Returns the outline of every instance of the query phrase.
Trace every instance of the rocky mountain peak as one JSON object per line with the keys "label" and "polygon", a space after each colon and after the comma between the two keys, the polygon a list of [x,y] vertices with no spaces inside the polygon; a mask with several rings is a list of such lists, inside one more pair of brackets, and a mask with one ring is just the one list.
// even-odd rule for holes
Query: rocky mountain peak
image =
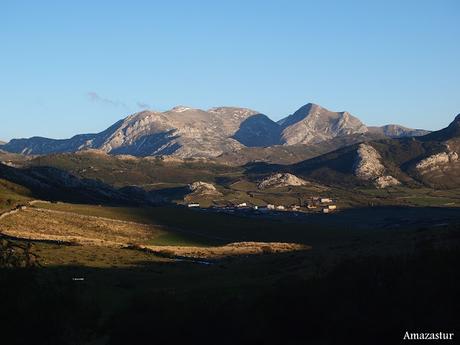
{"label": "rocky mountain peak", "polygon": [[325,109],[318,105],[313,103],[307,103],[307,104],[301,107],[291,115],[290,115],[285,118],[278,121],[278,124],[284,127],[290,126],[291,125],[299,121],[301,121],[312,114],[317,115],[318,115]]}
{"label": "rocky mountain peak", "polygon": [[313,103],[308,103],[298,109],[295,113],[302,113],[307,115],[312,113],[319,112],[323,110],[325,110],[326,109],[317,104]]}
{"label": "rocky mountain peak", "polygon": [[287,145],[316,143],[334,138],[335,137],[367,132],[367,127],[358,119],[347,112],[334,112],[312,103],[308,103],[299,109],[293,114],[278,122],[283,127],[282,140]]}

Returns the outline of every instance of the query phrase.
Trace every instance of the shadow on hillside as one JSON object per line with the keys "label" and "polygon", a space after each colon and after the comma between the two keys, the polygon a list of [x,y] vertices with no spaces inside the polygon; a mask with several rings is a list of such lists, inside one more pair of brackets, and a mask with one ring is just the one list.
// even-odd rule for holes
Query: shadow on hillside
{"label": "shadow on hillside", "polygon": [[70,173],[56,168],[43,166],[24,168],[24,169],[12,167],[0,164],[0,178],[7,180],[25,187],[31,191],[33,197],[51,201],[60,201],[72,203],[100,204],[109,205],[131,205],[135,206],[146,205],[154,205],[162,202],[155,195],[135,186],[130,186],[117,189],[99,180],[80,178]]}
{"label": "shadow on hillside", "polygon": [[[307,277],[302,274],[302,265],[295,259],[281,272],[262,265],[259,270],[266,270],[268,279],[260,275],[255,280],[245,264],[227,271],[223,268],[201,267],[184,264],[176,265],[156,264],[124,269],[118,268],[101,269],[78,267],[55,267],[31,270],[0,270],[2,305],[0,312],[3,341],[8,344],[80,344],[105,339],[108,344],[153,343],[174,344],[335,344],[399,344],[406,332],[452,332],[459,331],[460,250],[456,248],[440,250],[426,248],[412,256],[386,258],[368,257],[345,259],[331,268]],[[86,277],[84,281],[74,281],[75,277]]]}
{"label": "shadow on hillside", "polygon": [[237,132],[234,134],[233,139],[237,140],[244,145],[248,147],[264,147],[281,144],[281,133],[282,129],[281,126],[269,119],[266,115],[260,114],[256,114],[251,116],[242,122]]}

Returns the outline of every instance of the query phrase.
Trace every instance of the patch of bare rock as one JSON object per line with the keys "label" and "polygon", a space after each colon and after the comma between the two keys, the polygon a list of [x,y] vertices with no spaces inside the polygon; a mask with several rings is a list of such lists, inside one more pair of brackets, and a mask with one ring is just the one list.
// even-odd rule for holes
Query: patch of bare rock
{"label": "patch of bare rock", "polygon": [[276,188],[286,187],[293,186],[301,186],[308,185],[308,182],[292,174],[288,173],[277,173],[266,178],[259,183],[258,186],[259,189]]}
{"label": "patch of bare rock", "polygon": [[397,179],[392,176],[387,174],[385,166],[381,162],[382,158],[378,151],[370,145],[364,143],[359,145],[357,152],[357,155],[354,167],[355,176],[363,180],[370,181],[378,188],[385,188],[391,186],[399,185],[400,183]]}
{"label": "patch of bare rock", "polygon": [[448,152],[444,152],[432,155],[422,160],[416,165],[416,169],[422,174],[436,170],[438,170],[450,164],[458,161],[459,157],[458,152],[449,151]]}
{"label": "patch of bare rock", "polygon": [[201,181],[197,181],[189,185],[188,187],[191,193],[195,195],[200,195],[204,196],[208,195],[213,196],[220,196],[222,195],[216,188],[213,184]]}

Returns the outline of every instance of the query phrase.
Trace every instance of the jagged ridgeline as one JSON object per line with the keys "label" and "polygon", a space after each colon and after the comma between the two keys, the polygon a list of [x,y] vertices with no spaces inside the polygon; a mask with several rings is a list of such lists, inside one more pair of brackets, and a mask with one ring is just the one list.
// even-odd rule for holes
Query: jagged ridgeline
{"label": "jagged ridgeline", "polygon": [[[244,156],[281,156],[270,152],[270,148],[282,147],[300,159],[305,159],[316,153],[325,153],[323,148],[315,145],[333,140],[335,141],[326,145],[329,150],[362,141],[385,137],[400,137],[427,134],[422,130],[414,130],[395,125],[380,127],[367,127],[357,118],[347,112],[332,112],[318,105],[309,103],[292,114],[277,122],[255,110],[233,107],[221,107],[204,110],[180,106],[164,112],[144,111],[129,116],[97,134],[81,134],[68,139],[58,140],[40,137],[34,137],[27,139],[14,139],[2,146],[2,150],[10,152],[31,155],[38,155],[79,151],[87,149],[95,149],[112,154],[126,154],[136,156],[174,155],[182,158],[197,157],[215,157],[236,152]],[[310,153],[301,154],[305,150]]]}

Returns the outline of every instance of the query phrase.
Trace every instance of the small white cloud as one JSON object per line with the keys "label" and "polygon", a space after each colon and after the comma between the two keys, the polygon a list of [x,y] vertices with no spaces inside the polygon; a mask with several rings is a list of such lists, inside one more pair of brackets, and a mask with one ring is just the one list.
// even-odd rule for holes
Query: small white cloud
{"label": "small white cloud", "polygon": [[94,92],[88,92],[87,95],[90,101],[97,103],[99,103],[109,105],[116,107],[119,107],[128,108],[126,104],[122,102],[116,100],[108,99],[110,98],[101,97],[98,93]]}
{"label": "small white cloud", "polygon": [[146,109],[150,108],[150,105],[146,103],[142,102],[138,102],[136,103],[138,107],[142,109]]}

